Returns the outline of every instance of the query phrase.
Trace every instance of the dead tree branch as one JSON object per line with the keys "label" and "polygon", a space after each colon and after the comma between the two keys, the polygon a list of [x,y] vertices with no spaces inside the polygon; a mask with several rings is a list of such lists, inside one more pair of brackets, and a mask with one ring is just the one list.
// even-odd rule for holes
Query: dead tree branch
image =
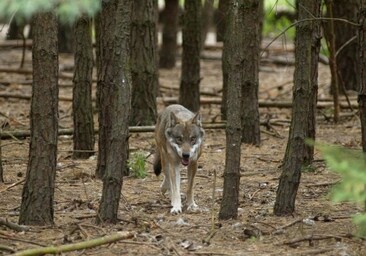
{"label": "dead tree branch", "polygon": [[44,247],[25,250],[12,254],[15,256],[33,256],[49,254],[59,254],[67,252],[85,249],[96,247],[102,245],[116,242],[120,240],[129,239],[134,237],[134,233],[126,231],[124,232],[118,232],[114,234],[107,236],[81,242],[72,244],[68,244],[55,247],[55,246]]}

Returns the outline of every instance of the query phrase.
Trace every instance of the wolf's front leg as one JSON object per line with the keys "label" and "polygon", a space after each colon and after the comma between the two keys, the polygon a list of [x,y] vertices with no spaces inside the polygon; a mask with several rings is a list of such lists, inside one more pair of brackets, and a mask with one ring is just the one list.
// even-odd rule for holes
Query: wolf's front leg
{"label": "wolf's front leg", "polygon": [[172,207],[171,212],[173,214],[181,213],[182,211],[182,206],[180,192],[180,171],[179,164],[172,164],[174,165],[170,165],[169,172],[169,177],[171,193],[171,203]]}
{"label": "wolf's front leg", "polygon": [[187,210],[190,211],[194,211],[198,209],[198,205],[195,203],[194,198],[194,180],[197,170],[197,162],[195,161],[196,162],[191,162],[188,167],[188,180],[187,199]]}

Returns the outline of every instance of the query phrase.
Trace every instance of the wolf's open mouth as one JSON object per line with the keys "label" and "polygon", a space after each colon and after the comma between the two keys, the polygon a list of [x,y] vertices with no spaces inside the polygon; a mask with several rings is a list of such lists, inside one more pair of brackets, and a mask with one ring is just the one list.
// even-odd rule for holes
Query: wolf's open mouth
{"label": "wolf's open mouth", "polygon": [[182,165],[187,166],[189,163],[189,158],[185,159],[184,157],[181,161]]}

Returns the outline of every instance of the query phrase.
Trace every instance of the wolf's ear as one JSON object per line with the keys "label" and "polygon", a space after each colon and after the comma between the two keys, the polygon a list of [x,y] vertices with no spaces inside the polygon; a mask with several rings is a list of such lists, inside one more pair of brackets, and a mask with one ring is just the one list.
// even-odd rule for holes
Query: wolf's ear
{"label": "wolf's ear", "polygon": [[169,127],[174,127],[177,123],[178,125],[178,119],[174,112],[172,112],[170,113],[169,122]]}
{"label": "wolf's ear", "polygon": [[202,121],[200,113],[196,113],[194,117],[192,119],[192,123],[195,124],[200,127],[202,126]]}

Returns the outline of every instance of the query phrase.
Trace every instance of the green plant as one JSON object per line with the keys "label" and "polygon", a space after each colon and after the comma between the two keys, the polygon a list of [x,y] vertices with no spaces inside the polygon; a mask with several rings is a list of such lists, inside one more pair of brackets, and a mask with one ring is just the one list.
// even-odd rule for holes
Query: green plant
{"label": "green plant", "polygon": [[61,21],[72,23],[76,19],[83,14],[86,14],[90,16],[97,12],[100,8],[101,0],[15,0],[0,0],[0,18],[4,18],[10,20],[14,17],[17,19],[30,18],[33,14],[46,11],[55,10]]}
{"label": "green plant", "polygon": [[139,151],[132,154],[130,159],[128,162],[128,166],[130,170],[132,176],[138,178],[144,178],[147,176],[146,165],[146,158],[143,152],[141,151]]}
{"label": "green plant", "polygon": [[272,0],[268,1],[265,1],[264,11],[263,32],[264,36],[274,37],[286,30],[283,34],[284,38],[294,39],[295,35],[295,27],[289,28],[293,22],[290,17],[295,14],[294,1],[288,0]]}
{"label": "green plant", "polygon": [[[357,150],[334,146],[316,144],[316,146],[322,153],[327,165],[331,170],[340,174],[343,180],[336,185],[335,185],[331,192],[331,197],[334,202],[342,202],[349,201],[359,203],[365,205],[366,199],[366,155],[361,150]],[[353,221],[357,226],[360,236],[366,236],[366,213],[354,216]]]}

